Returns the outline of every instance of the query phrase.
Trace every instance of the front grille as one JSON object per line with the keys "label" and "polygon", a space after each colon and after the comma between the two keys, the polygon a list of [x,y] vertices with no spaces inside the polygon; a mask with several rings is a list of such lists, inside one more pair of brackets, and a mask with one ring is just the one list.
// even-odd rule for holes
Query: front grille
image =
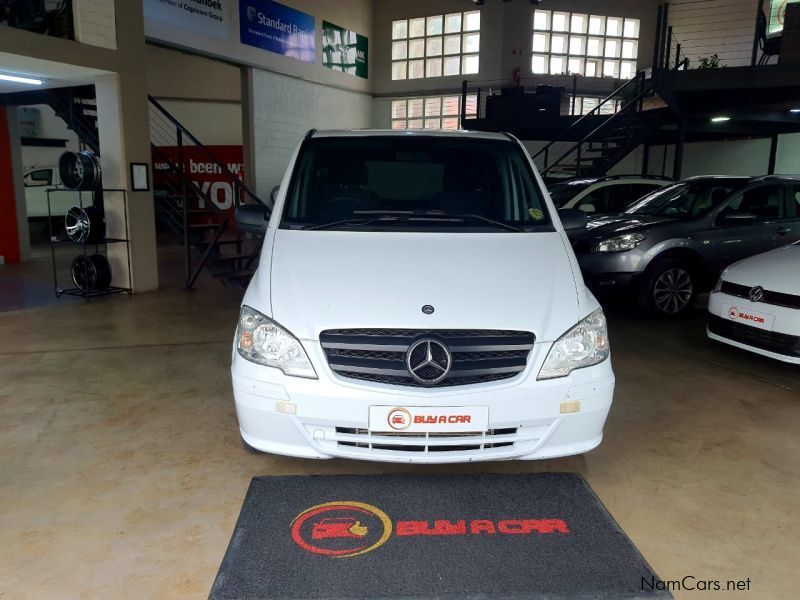
{"label": "front grille", "polygon": [[[535,338],[531,332],[499,330],[426,330],[404,329],[340,329],[323,331],[320,335],[320,342],[332,370],[340,376],[364,381],[404,386],[423,387],[439,387],[464,385],[489,382],[511,378],[525,370],[529,353],[533,347]],[[412,343],[423,338],[430,338],[439,341],[447,347],[452,356],[452,366],[446,377],[433,385],[421,383],[412,377],[406,366],[406,355]]]}
{"label": "front grille", "polygon": [[800,357],[800,336],[796,336],[764,330],[744,324],[734,322],[715,315],[710,315],[708,325],[709,331],[721,337],[757,348],[789,356]]}
{"label": "front grille", "polygon": [[[800,296],[779,292],[764,290],[763,297],[760,303],[771,305],[800,309]],[[726,294],[742,298],[749,299],[750,290],[754,286],[747,286],[727,281],[723,281],[720,291]]]}
{"label": "front grille", "polygon": [[[517,428],[494,429],[484,432],[444,433],[417,434],[413,433],[384,433],[371,435],[367,429],[348,428],[336,427],[336,433],[352,438],[359,437],[363,439],[356,441],[338,441],[339,446],[401,452],[452,452],[475,451],[513,447],[515,442],[511,438],[517,435]],[[393,438],[401,440],[405,443],[399,444],[386,443]]]}

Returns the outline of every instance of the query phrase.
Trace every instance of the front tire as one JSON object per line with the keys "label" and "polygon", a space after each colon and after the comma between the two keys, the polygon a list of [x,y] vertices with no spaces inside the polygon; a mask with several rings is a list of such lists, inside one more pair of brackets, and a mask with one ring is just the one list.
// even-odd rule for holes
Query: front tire
{"label": "front tire", "polygon": [[686,313],[694,305],[698,292],[698,279],[694,270],[686,263],[680,260],[672,259],[665,259],[657,262],[650,268],[640,290],[639,298],[640,304],[647,312],[663,317],[676,317]]}

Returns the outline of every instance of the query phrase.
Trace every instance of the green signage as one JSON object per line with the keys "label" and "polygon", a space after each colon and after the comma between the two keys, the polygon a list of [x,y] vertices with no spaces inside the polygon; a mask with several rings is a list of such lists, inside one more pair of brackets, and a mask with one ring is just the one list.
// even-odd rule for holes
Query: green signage
{"label": "green signage", "polygon": [[368,78],[368,38],[355,32],[327,22],[323,21],[323,32],[322,61],[324,66],[330,69],[347,73],[363,78]]}

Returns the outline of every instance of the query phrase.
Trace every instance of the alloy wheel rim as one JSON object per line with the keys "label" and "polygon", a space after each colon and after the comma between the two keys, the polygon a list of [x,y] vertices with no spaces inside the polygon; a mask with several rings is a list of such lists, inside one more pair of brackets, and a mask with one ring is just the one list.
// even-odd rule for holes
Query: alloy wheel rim
{"label": "alloy wheel rim", "polygon": [[664,313],[675,314],[686,308],[689,304],[693,295],[694,289],[690,274],[685,269],[679,268],[673,268],[665,271],[659,276],[654,285],[653,292],[653,297],[656,307]]}

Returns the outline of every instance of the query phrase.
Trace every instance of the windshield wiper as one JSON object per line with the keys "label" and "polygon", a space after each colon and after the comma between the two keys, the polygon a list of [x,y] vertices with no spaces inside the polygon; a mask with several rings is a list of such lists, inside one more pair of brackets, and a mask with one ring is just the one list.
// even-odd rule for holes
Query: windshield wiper
{"label": "windshield wiper", "polygon": [[435,210],[407,210],[409,211],[395,210],[391,211],[387,210],[364,210],[352,212],[354,215],[395,217],[403,217],[406,219],[423,219],[464,221],[468,220],[477,221],[492,225],[498,228],[510,231],[520,232],[524,231],[522,228],[485,217],[481,215],[466,213],[450,213],[445,211]]}

